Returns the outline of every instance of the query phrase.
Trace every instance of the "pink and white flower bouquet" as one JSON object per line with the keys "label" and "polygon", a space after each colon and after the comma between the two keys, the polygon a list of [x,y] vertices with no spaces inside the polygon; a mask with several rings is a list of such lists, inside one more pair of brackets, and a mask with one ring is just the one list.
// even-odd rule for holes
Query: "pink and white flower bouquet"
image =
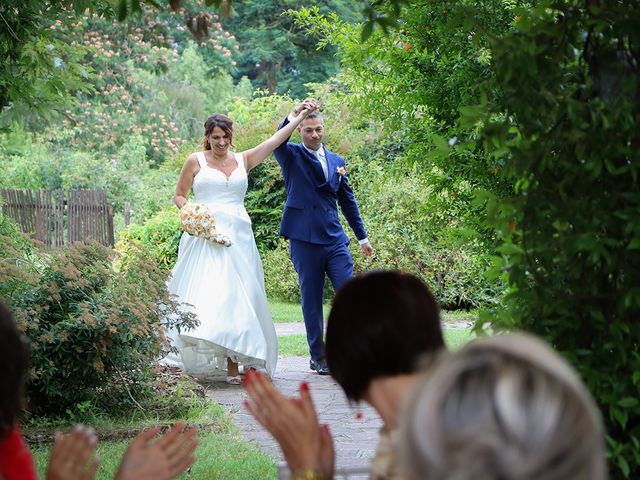
{"label": "pink and white flower bouquet", "polygon": [[217,230],[215,218],[209,208],[205,204],[188,202],[180,210],[180,219],[183,230],[191,235],[201,237],[205,239],[224,246],[231,246],[232,242],[228,237]]}

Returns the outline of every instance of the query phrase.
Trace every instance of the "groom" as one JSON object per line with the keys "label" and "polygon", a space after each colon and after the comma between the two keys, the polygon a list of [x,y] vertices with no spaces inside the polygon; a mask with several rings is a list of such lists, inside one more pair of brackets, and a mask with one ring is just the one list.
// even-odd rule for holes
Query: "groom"
{"label": "groom", "polygon": [[338,204],[359,242],[363,255],[368,258],[373,251],[363,224],[355,197],[347,179],[344,159],[325,148],[322,142],[324,134],[323,119],[319,112],[317,101],[307,98],[280,124],[279,129],[284,127],[303,107],[313,110],[298,127],[302,143],[296,144],[287,141],[274,150],[274,155],[282,170],[287,196],[281,223],[280,234],[289,239],[291,260],[297,272],[301,289],[302,307],[311,358],[309,367],[321,375],[327,375],[329,371],[325,359],[323,333],[323,300],[325,271],[329,277],[336,292],[353,274],[353,261],[348,248],[349,240],[342,227],[338,217]]}

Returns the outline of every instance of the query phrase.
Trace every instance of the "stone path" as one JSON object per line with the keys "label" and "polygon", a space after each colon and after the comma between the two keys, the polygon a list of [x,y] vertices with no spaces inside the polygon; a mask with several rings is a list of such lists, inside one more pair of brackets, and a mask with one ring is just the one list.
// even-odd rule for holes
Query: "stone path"
{"label": "stone path", "polygon": [[[286,395],[297,394],[300,382],[304,381],[308,382],[321,423],[328,423],[333,437],[337,454],[336,463],[337,468],[360,468],[368,466],[377,446],[378,431],[383,423],[375,411],[367,405],[361,405],[362,419],[355,419],[356,410],[349,405],[341,389],[330,376],[320,376],[310,370],[308,357],[288,357],[279,359],[273,382]],[[235,423],[243,434],[250,440],[255,441],[263,451],[279,461],[283,460],[279,447],[273,439],[253,418],[241,404],[247,397],[242,388],[238,386],[228,386],[222,379],[205,384],[208,396],[223,406],[232,416]]]}

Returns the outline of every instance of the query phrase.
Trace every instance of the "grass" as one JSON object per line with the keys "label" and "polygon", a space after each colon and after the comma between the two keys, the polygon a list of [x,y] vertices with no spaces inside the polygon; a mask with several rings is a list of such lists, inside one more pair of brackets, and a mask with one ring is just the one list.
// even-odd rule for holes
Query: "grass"
{"label": "grass", "polygon": [[447,346],[451,350],[456,350],[474,338],[474,333],[467,329],[453,328],[447,328],[445,327],[443,331],[444,335],[444,339]]}
{"label": "grass", "polygon": [[[201,442],[196,451],[197,459],[190,472],[179,476],[180,479],[211,479],[252,480],[277,479],[277,468],[272,458],[261,452],[252,444],[242,439],[238,433],[226,433],[201,431],[199,435]],[[100,469],[96,479],[101,480],[114,479],[121,457],[130,441],[104,442],[100,441],[98,445],[97,452],[101,461]],[[32,449],[36,462],[37,468],[43,479],[49,454],[49,447],[40,447]]]}
{"label": "grass", "polygon": [[[302,322],[303,320],[301,305],[297,304],[279,302],[270,300],[269,303],[270,310],[274,323],[279,323]],[[324,314],[324,318],[327,318],[330,309],[330,305],[326,304],[323,306]]]}
{"label": "grass", "polygon": [[[190,424],[198,425],[200,444],[196,451],[197,459],[190,473],[181,475],[180,479],[209,479],[252,480],[277,479],[277,468],[272,458],[258,450],[255,445],[244,440],[220,405],[208,399],[200,399],[198,403],[190,402],[191,407],[180,417]],[[101,460],[101,465],[97,478],[100,480],[113,479],[123,454],[133,435],[146,426],[175,423],[176,419],[165,417],[160,410],[148,412],[145,419],[134,415],[125,419],[100,419],[96,422],[86,422],[95,427],[101,438],[96,451]],[[49,455],[51,444],[36,446],[32,448],[37,468],[43,479]],[[54,419],[45,425],[49,433],[56,427],[65,432],[69,429],[68,420],[56,423]],[[25,434],[44,428],[45,422],[31,422],[32,427],[26,426]],[[180,402],[179,398],[173,397],[173,401]]]}
{"label": "grass", "polygon": [[[300,356],[308,356],[309,352],[306,337],[305,335],[288,335],[278,337],[279,345],[279,357]],[[444,339],[449,349],[456,350],[473,338],[473,334],[470,330],[455,328],[444,328]]]}
{"label": "grass", "polygon": [[[269,300],[269,304],[270,310],[274,323],[286,323],[303,322],[302,310],[300,304],[287,303]],[[473,311],[442,311],[441,314],[443,323],[459,322],[463,321],[473,323],[477,318],[477,314]],[[323,306],[325,320],[327,318],[330,308],[328,303]]]}
{"label": "grass", "polygon": [[[448,347],[453,350],[457,349],[473,338],[473,334],[468,329],[460,328],[447,328],[447,324],[465,322],[472,324],[477,318],[477,313],[465,311],[442,311],[441,315],[442,317],[445,340]],[[303,319],[301,306],[298,304],[270,301],[269,305],[274,323],[303,323]],[[287,335],[278,337],[279,345],[279,357],[300,356],[309,356],[308,347],[305,335]],[[330,304],[324,304],[324,318],[327,318],[330,308]]]}
{"label": "grass", "polygon": [[306,335],[287,335],[278,337],[278,349],[279,357],[304,356],[309,356],[309,347],[307,343]]}

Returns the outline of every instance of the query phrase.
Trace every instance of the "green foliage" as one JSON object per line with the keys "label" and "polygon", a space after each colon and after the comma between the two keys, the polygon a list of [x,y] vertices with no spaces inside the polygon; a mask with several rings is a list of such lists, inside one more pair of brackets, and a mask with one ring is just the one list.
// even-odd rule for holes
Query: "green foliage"
{"label": "green foliage", "polygon": [[[481,91],[481,80],[491,78],[489,39],[511,29],[513,2],[473,1],[453,5],[440,2],[408,2],[411,14],[405,18],[401,29],[384,35],[374,32],[371,41],[363,42],[360,28],[343,22],[336,16],[321,16],[316,8],[295,13],[295,22],[322,38],[322,42],[336,45],[342,58],[342,69],[334,96],[351,113],[355,124],[375,135],[376,148],[352,149],[347,165],[374,246],[381,245],[373,262],[362,262],[356,254],[358,268],[393,266],[417,273],[431,286],[440,301],[450,308],[476,306],[493,302],[502,289],[500,282],[483,277],[496,242],[495,233],[483,221],[485,204],[476,200],[478,192],[488,191],[500,198],[508,194],[511,184],[498,174],[500,170],[493,158],[484,153],[476,125],[461,126],[461,109],[468,102],[480,100],[482,96],[497,96],[497,89]],[[354,155],[374,161],[353,165]]]}
{"label": "green foliage", "polygon": [[[279,224],[286,196],[279,166],[271,155],[267,160],[260,164],[249,173],[249,185],[245,201],[246,208],[252,220],[254,233],[258,247],[262,252],[275,247],[278,241]],[[292,107],[294,101],[286,96],[266,96],[257,91],[256,97],[252,99],[238,97],[230,103],[228,113],[234,121],[234,142],[237,152],[252,148],[269,138],[276,131],[279,121],[286,116]]]}
{"label": "green foliage", "polygon": [[[110,405],[115,409],[125,409],[132,391],[139,392],[148,387],[150,365],[161,355],[166,346],[161,322],[167,325],[188,326],[194,323],[193,317],[178,310],[177,304],[169,298],[165,285],[166,275],[148,256],[144,250],[131,250],[114,266],[114,251],[97,244],[75,244],[48,254],[34,254],[33,249],[22,247],[21,241],[14,242],[15,232],[5,226],[1,240],[6,245],[19,247],[0,263],[0,277],[2,301],[8,303],[15,315],[19,326],[31,339],[32,368],[28,388],[30,408],[36,411],[60,414],[86,401],[99,402],[105,398],[124,400]],[[15,277],[16,269],[23,274]]]}
{"label": "green foliage", "polygon": [[439,191],[430,184],[430,177],[418,167],[409,172],[398,166],[385,166],[375,161],[366,162],[353,156],[347,166],[351,183],[356,191],[369,236],[375,250],[374,256],[366,260],[361,254],[357,242],[353,238],[351,247],[357,273],[374,268],[391,268],[414,273],[428,285],[444,309],[471,308],[493,302],[501,289],[499,282],[486,280],[484,273],[490,260],[485,247],[478,239],[474,232],[466,232],[461,227],[465,205],[459,197],[469,193],[460,188],[460,195],[451,195],[445,191]]}
{"label": "green foliage", "polygon": [[[258,87],[265,88],[271,93],[288,93],[294,96],[306,97],[307,93],[306,83],[325,81],[337,73],[339,64],[335,56],[335,48],[330,46],[320,49],[316,48],[316,40],[294,25],[289,17],[283,14],[288,8],[299,8],[299,2],[295,0],[246,0],[234,2],[232,14],[223,20],[223,24],[234,33],[242,47],[238,65],[237,78],[244,75],[253,80]],[[354,21],[357,17],[356,4],[347,0],[322,0],[313,2],[322,13],[335,12],[346,21]]]}
{"label": "green foliage", "polygon": [[468,119],[483,126],[483,145],[497,163],[504,165],[503,174],[516,185],[512,195],[504,200],[488,194],[489,220],[503,238],[495,262],[495,275],[502,275],[509,287],[505,310],[495,311],[494,326],[503,328],[522,327],[545,337],[576,366],[601,407],[606,426],[613,478],[637,478],[640,473],[640,327],[637,320],[640,313],[640,187],[638,183],[640,132],[640,82],[638,74],[640,35],[640,12],[637,2],[608,2],[604,7],[597,3],[546,1],[536,8],[517,11],[516,30],[492,42],[494,79],[486,88],[500,88],[501,96],[470,110],[480,113]]}
{"label": "green foliage", "polygon": [[87,50],[85,62],[100,74],[95,83],[95,94],[87,96],[78,96],[79,104],[66,110],[62,119],[62,127],[71,133],[64,140],[65,145],[99,150],[104,155],[115,154],[131,134],[140,135],[144,142],[146,154],[152,161],[159,162],[169,154],[178,152],[181,145],[200,131],[201,124],[208,114],[206,110],[220,105],[231,94],[232,84],[229,76],[221,71],[233,67],[233,53],[238,47],[232,36],[223,30],[215,15],[207,18],[210,36],[200,43],[193,43],[181,23],[181,17],[174,12],[160,14],[149,10],[140,18],[132,19],[126,27],[110,19],[94,14],[87,14],[77,19],[69,18],[53,21],[50,28],[62,42]]}
{"label": "green foliage", "polygon": [[[366,162],[354,156],[347,164],[350,180],[358,196],[361,212],[375,251],[374,256],[367,259],[362,256],[359,246],[345,222],[344,229],[352,236],[350,245],[356,273],[372,269],[396,269],[415,273],[427,283],[442,306],[449,309],[470,308],[493,303],[501,290],[500,281],[488,281],[483,275],[489,264],[489,258],[483,247],[473,235],[464,235],[451,220],[451,227],[442,228],[441,210],[433,209],[434,202],[456,202],[448,195],[435,195],[422,176],[383,170],[382,166],[373,161]],[[281,239],[275,248],[262,252],[267,294],[271,298],[291,302],[299,302],[299,288],[297,276],[289,258],[288,244]],[[332,291],[327,281],[327,298],[332,297]]]}
{"label": "green foliage", "polygon": [[288,243],[284,239],[280,239],[275,248],[266,251],[261,255],[265,277],[265,287],[267,295],[270,299],[278,300],[291,303],[300,303],[300,289],[297,275],[289,257]]}
{"label": "green foliage", "polygon": [[115,248],[126,256],[132,251],[135,253],[139,245],[143,247],[150,258],[161,268],[166,271],[172,268],[177,258],[178,248],[182,232],[177,209],[173,207],[161,211],[146,220],[144,224],[133,224],[120,232],[120,239]]}
{"label": "green foliage", "polygon": [[0,209],[0,241],[4,247],[0,251],[0,302],[8,304],[12,295],[29,295],[34,281],[37,268],[40,264],[38,247],[25,235],[20,232],[19,228],[12,219],[3,215]]}
{"label": "green foliage", "polygon": [[82,58],[85,51],[57,40],[46,27],[47,19],[57,15],[64,11],[67,2],[53,0],[44,4],[36,0],[17,1],[7,0],[0,5],[0,15],[3,24],[0,30],[0,56],[2,63],[0,70],[0,110],[3,114],[0,118],[0,126],[3,127],[15,120],[27,116],[34,111],[46,113],[71,101],[73,94],[78,91],[90,91],[91,70],[82,65]]}

